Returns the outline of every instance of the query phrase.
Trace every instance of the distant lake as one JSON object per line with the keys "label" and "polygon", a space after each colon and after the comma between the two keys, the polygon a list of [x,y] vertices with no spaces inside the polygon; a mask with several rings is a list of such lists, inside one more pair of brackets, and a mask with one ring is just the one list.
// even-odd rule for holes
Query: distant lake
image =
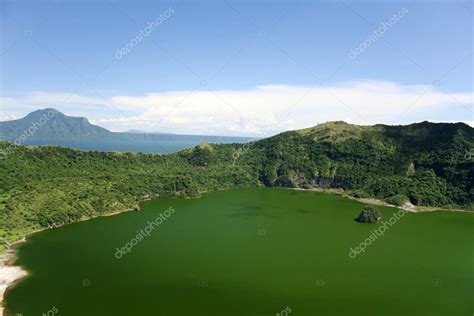
{"label": "distant lake", "polygon": [[161,135],[149,135],[152,140],[140,139],[138,134],[127,134],[133,137],[132,139],[119,140],[111,139],[79,140],[28,140],[25,145],[37,146],[42,145],[52,145],[72,148],[84,150],[111,151],[121,151],[151,153],[173,153],[188,148],[196,146],[201,143],[205,142],[214,143],[242,143],[250,141],[250,138],[237,137],[182,135],[165,134]]}
{"label": "distant lake", "polygon": [[[353,316],[410,315],[471,315],[474,309],[473,236],[474,214],[456,212],[408,213],[399,219],[361,253],[351,259],[349,250],[365,240],[378,225],[356,223],[354,219],[363,207],[361,203],[330,194],[279,189],[257,188],[214,192],[197,199],[158,199],[144,203],[141,211],[94,219],[35,234],[18,248],[18,263],[32,273],[7,293],[5,302],[10,315],[40,315],[56,308],[59,315],[195,315],[210,316],[265,315],[349,315]],[[156,226],[151,233],[138,241],[137,236],[153,220]],[[388,221],[399,209],[380,207],[384,220]],[[117,249],[126,246],[134,237],[135,241],[129,253],[117,253]],[[157,224],[155,219],[171,207],[173,211]]]}
{"label": "distant lake", "polygon": [[141,141],[119,142],[114,142],[106,141],[108,142],[92,141],[51,141],[47,142],[29,141],[28,145],[38,146],[47,144],[84,150],[109,151],[125,151],[132,152],[155,153],[171,153],[175,152],[198,145],[201,142],[191,141]]}

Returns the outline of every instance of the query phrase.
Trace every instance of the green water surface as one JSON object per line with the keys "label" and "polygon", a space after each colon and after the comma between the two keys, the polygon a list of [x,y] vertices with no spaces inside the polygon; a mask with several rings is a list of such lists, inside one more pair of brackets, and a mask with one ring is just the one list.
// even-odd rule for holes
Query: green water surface
{"label": "green water surface", "polygon": [[[349,315],[353,316],[388,315],[472,315],[474,311],[474,263],[473,244],[474,214],[457,212],[409,213],[402,217],[354,259],[349,258],[349,250],[365,240],[378,225],[360,224],[354,221],[364,204],[330,194],[277,189],[258,188],[233,190],[209,193],[198,199],[158,199],[143,204],[142,211],[123,213],[115,216],[99,218],[35,234],[18,248],[18,263],[31,273],[7,293],[5,301],[9,315],[42,315],[56,307],[57,315],[275,315],[286,309],[288,315]],[[146,237],[136,243],[130,251],[117,260],[116,249],[122,247],[170,206],[175,210]],[[386,221],[398,210],[393,208],[380,208]]]}

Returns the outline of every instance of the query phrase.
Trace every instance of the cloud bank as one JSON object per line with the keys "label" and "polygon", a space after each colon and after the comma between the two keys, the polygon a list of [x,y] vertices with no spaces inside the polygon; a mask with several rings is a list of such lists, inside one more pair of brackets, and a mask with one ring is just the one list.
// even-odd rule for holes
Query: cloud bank
{"label": "cloud bank", "polygon": [[0,98],[0,121],[20,117],[31,111],[40,108],[53,107],[69,115],[86,116],[94,123],[115,131],[122,131],[132,129],[194,134],[265,136],[286,130],[304,128],[328,121],[343,120],[351,123],[367,125],[377,123],[392,124],[406,124],[424,120],[453,122],[460,121],[473,125],[473,92],[453,93],[444,92],[435,86],[425,85],[403,85],[388,81],[358,80],[338,84],[309,86],[295,85],[264,85],[248,90],[182,90],[151,93],[142,96],[120,95],[104,96],[96,92],[87,95],[63,93],[35,92],[19,97],[8,97]]}

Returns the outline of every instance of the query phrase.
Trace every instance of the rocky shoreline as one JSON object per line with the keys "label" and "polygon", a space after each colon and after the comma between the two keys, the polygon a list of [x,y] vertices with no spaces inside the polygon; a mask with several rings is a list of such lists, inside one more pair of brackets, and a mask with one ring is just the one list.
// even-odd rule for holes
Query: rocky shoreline
{"label": "rocky shoreline", "polygon": [[0,315],[6,315],[3,307],[3,303],[4,295],[8,288],[14,284],[18,280],[26,276],[27,272],[18,266],[11,266],[14,262],[15,258],[15,249],[10,249],[5,252],[0,254]]}

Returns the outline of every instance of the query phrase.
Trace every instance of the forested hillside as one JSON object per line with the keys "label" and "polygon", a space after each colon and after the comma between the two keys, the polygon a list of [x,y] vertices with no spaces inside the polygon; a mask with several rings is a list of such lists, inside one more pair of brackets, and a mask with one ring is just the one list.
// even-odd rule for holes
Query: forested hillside
{"label": "forested hillside", "polygon": [[0,177],[0,237],[5,245],[36,229],[51,227],[115,211],[137,209],[139,201],[160,196],[173,196],[194,197],[205,191],[239,187],[264,186],[309,188],[320,186],[344,188],[351,196],[374,197],[398,204],[410,201],[417,205],[456,207],[473,210],[474,158],[467,155],[474,146],[474,133],[472,128],[464,124],[435,124],[426,122],[404,126],[357,126],[339,122],[331,122],[308,129],[289,132],[248,144],[205,144],[171,155],[83,151],[57,147],[24,147],[1,141]]}
{"label": "forested hillside", "polygon": [[309,187],[320,185],[327,185],[351,190],[353,195],[365,197],[389,198],[398,195],[404,195],[413,203],[419,205],[442,206],[453,204],[467,206],[474,200],[474,157],[469,157],[470,150],[474,145],[473,129],[464,124],[435,124],[426,122],[404,126],[390,126],[378,125],[366,127],[356,126],[341,122],[331,122],[311,129],[283,133],[255,144],[252,157],[248,156],[246,165],[259,165],[259,180],[264,184],[270,186]]}

